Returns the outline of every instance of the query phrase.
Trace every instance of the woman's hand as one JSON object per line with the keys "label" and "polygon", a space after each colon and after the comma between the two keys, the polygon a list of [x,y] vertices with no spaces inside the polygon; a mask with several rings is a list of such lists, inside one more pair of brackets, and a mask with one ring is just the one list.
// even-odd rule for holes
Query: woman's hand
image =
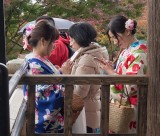
{"label": "woman's hand", "polygon": [[99,63],[101,68],[108,74],[110,75],[114,75],[115,71],[114,73],[113,64],[112,66],[113,62],[112,64],[108,62],[105,64]]}
{"label": "woman's hand", "polygon": [[56,69],[60,70],[60,67],[57,65],[53,65],[57,68]]}
{"label": "woman's hand", "polygon": [[100,58],[95,58],[95,60],[97,60],[102,70],[103,69],[107,74],[112,75],[115,73],[115,71],[114,73],[113,62],[111,61],[103,59],[105,58],[99,59]]}
{"label": "woman's hand", "polygon": [[68,59],[67,61],[62,64],[61,69],[62,73],[65,74],[70,74],[74,63],[72,62]]}

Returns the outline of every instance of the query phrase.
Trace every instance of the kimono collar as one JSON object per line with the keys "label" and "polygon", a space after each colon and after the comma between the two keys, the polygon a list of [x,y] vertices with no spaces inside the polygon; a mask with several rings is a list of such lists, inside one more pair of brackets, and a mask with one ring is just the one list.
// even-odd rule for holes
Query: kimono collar
{"label": "kimono collar", "polygon": [[137,42],[133,42],[131,45],[131,47],[137,47],[139,45],[139,41],[135,41]]}
{"label": "kimono collar", "polygon": [[136,47],[142,44],[142,43],[146,43],[145,42],[144,40],[139,40],[137,41],[132,43],[131,46],[132,47]]}

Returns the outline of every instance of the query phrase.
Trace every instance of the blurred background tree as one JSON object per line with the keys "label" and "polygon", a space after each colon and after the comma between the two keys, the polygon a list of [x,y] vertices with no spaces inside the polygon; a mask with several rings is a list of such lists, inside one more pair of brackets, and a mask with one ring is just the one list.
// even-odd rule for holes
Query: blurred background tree
{"label": "blurred background tree", "polygon": [[146,32],[147,34],[146,25],[147,25],[146,18],[146,4],[145,0],[53,0],[5,0],[5,10],[6,32],[7,59],[9,60],[15,58],[17,58],[18,54],[22,52],[23,50],[21,46],[22,40],[22,35],[18,34],[18,32],[22,27],[25,24],[30,21],[34,20],[38,17],[43,15],[47,15],[53,17],[57,17],[71,20],[75,22],[88,22],[95,26],[98,32],[97,42],[98,42],[103,46],[107,47],[111,56],[113,51],[117,50],[115,46],[110,43],[106,34],[105,29],[107,24],[112,17],[113,16],[119,14],[124,15],[130,18],[138,20],[138,32],[137,34],[138,38],[146,39]]}

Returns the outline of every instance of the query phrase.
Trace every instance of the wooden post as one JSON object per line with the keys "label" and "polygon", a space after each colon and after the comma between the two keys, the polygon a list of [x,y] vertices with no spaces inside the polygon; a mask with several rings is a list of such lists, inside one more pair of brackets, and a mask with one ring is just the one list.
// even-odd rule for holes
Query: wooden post
{"label": "wooden post", "polygon": [[73,96],[73,86],[71,85],[65,85],[65,93],[66,91],[65,95],[64,100],[65,98],[64,105],[64,110],[65,108],[64,113],[64,117],[65,115],[64,121],[65,119],[64,126],[64,136],[72,136],[72,115],[73,115],[71,110],[72,106],[71,107]]}
{"label": "wooden post", "polygon": [[108,136],[109,128],[109,108],[110,94],[110,85],[102,85],[101,90],[101,128],[100,126],[101,130],[101,135],[104,136]]}
{"label": "wooden post", "polygon": [[27,136],[35,136],[35,85],[29,85],[28,88],[28,94],[27,109],[27,117],[26,115],[27,119],[27,127],[26,125],[27,129],[26,127],[27,131]]}
{"label": "wooden post", "polygon": [[6,53],[5,55],[6,50],[5,43],[5,30],[4,15],[4,5],[3,0],[0,0],[0,63],[6,64],[6,55],[5,57]]}
{"label": "wooden post", "polygon": [[6,66],[4,64],[0,63],[0,110],[1,108],[0,115],[0,136],[10,136],[10,129],[9,114],[9,100],[8,85],[8,72]]}
{"label": "wooden post", "polygon": [[148,100],[147,107],[147,136],[160,136],[160,128],[159,130],[160,124],[160,0],[148,0],[148,8],[149,12],[148,17],[148,41],[149,53],[148,57],[149,75],[149,82],[148,93],[148,97],[147,102]]}

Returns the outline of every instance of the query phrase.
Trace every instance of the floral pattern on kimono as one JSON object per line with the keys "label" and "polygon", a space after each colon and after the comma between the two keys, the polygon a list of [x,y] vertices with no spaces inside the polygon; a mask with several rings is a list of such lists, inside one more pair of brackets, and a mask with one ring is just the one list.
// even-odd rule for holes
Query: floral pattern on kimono
{"label": "floral pattern on kimono", "polygon": [[[145,75],[147,70],[147,47],[144,41],[139,41],[132,43],[128,48],[123,50],[120,55],[118,59],[115,71],[117,75]],[[126,105],[126,106],[131,104],[132,106],[136,107],[137,103],[137,93],[138,89],[137,85],[130,85],[114,84],[116,85],[111,85],[111,98],[113,98],[114,102],[120,101],[120,100],[122,96],[122,103],[120,104]],[[131,129],[135,129],[136,128],[135,121],[131,121],[129,128]],[[129,95],[129,100],[128,98]]]}
{"label": "floral pattern on kimono", "polygon": [[[64,89],[62,85],[54,85],[38,84],[40,85],[36,85],[35,94],[35,101],[36,105],[35,114],[35,132],[38,133],[56,133],[63,132],[64,124],[64,107],[63,109],[64,103],[64,98],[62,92]],[[26,61],[28,62],[27,74],[35,75],[38,74],[59,74],[59,71],[46,59],[39,56],[35,54],[31,53],[26,57]],[[24,95],[27,100],[27,92],[28,86],[24,85]]]}

